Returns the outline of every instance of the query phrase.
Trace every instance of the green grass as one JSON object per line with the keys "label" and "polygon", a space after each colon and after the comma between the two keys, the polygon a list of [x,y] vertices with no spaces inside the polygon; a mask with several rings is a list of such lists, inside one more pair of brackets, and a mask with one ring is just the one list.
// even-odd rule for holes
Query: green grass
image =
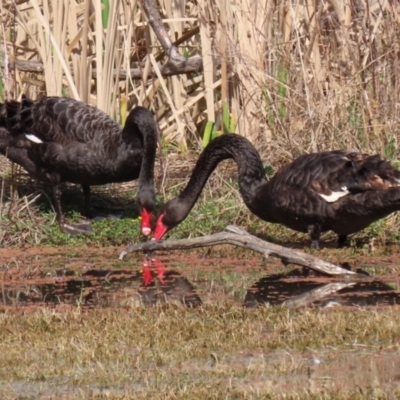
{"label": "green grass", "polygon": [[[124,218],[120,220],[114,219],[106,219],[92,222],[93,233],[86,235],[80,235],[76,237],[73,237],[60,231],[58,224],[50,224],[46,226],[46,236],[41,243],[57,246],[88,245],[105,246],[117,246],[130,241],[137,241],[141,240],[139,229],[140,223],[139,219]],[[70,222],[74,222],[74,218],[70,218]]]}
{"label": "green grass", "polygon": [[[92,222],[93,234],[72,237],[60,231],[51,205],[52,197],[49,192],[37,202],[27,207],[23,197],[13,202],[5,195],[3,202],[3,215],[0,220],[0,227],[5,231],[0,243],[7,246],[29,244],[42,244],[58,246],[116,246],[144,240],[140,232],[140,222],[135,201],[136,191],[112,194],[101,188],[94,188],[92,197],[94,208],[104,212],[119,212],[123,214],[122,219],[106,219]],[[294,231],[277,224],[266,223],[253,215],[243,203],[237,191],[236,179],[226,178],[220,186],[211,185],[211,193],[207,186],[188,217],[168,234],[168,238],[186,238],[214,233],[222,230],[229,224],[235,224],[262,238],[276,243],[294,245],[308,250],[309,242],[308,235]],[[369,245],[373,239],[376,246],[399,243],[400,238],[398,218],[394,215],[374,223],[369,227],[351,237],[351,248],[357,253],[362,249],[366,253],[370,251]],[[70,186],[64,191],[63,204],[67,222],[72,223],[82,222],[83,195],[79,187]],[[335,247],[336,236],[330,232],[322,236],[322,247]],[[165,201],[177,195],[180,188],[167,189],[165,198],[157,196],[157,208]],[[29,193],[33,189],[27,188],[24,192]]]}

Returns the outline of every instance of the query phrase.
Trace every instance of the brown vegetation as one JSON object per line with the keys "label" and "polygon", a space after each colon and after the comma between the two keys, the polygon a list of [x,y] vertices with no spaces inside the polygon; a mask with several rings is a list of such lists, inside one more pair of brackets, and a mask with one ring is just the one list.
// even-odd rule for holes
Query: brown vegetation
{"label": "brown vegetation", "polygon": [[[2,10],[2,68],[7,97],[16,98],[23,92],[34,98],[43,95],[66,95],[91,102],[112,115],[123,117],[126,105],[141,104],[150,105],[155,110],[166,141],[174,141],[184,148],[188,140],[201,134],[207,121],[216,122],[216,129],[221,130],[222,103],[228,99],[231,120],[236,122],[236,131],[258,143],[259,150],[268,150],[269,160],[278,165],[301,153],[328,148],[344,147],[382,153],[392,158],[397,158],[398,127],[398,85],[400,70],[398,60],[399,4],[395,2],[380,2],[372,0],[359,0],[346,3],[335,1],[274,2],[270,0],[232,3],[224,0],[180,3],[179,8],[166,1],[159,2],[162,19],[172,42],[178,45],[179,53],[187,57],[202,56],[202,71],[161,78],[162,68],[167,59],[164,49],[156,38],[140,2],[124,1],[82,3],[66,0],[56,2],[29,0],[16,3],[4,2]],[[133,77],[125,72],[133,69]]]}

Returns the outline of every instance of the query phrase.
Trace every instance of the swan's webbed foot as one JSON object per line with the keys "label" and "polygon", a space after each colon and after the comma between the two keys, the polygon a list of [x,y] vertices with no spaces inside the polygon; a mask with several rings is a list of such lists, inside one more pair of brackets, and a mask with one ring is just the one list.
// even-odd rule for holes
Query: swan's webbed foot
{"label": "swan's webbed foot", "polygon": [[81,224],[71,225],[66,223],[65,220],[64,214],[62,210],[61,203],[61,191],[60,184],[56,183],[53,188],[54,204],[56,213],[56,217],[59,224],[60,228],[63,232],[68,234],[72,236],[76,236],[80,234],[87,234],[93,232],[91,225],[87,223],[85,224]]}
{"label": "swan's webbed foot", "polygon": [[74,237],[80,234],[89,234],[93,232],[93,230],[90,224],[78,224],[72,225],[65,223],[60,223],[60,227],[63,232],[68,234]]}
{"label": "swan's webbed foot", "polygon": [[321,233],[321,228],[319,224],[317,222],[316,224],[310,225],[308,227],[308,233],[310,237],[311,241],[311,248],[318,250],[319,248],[319,241]]}

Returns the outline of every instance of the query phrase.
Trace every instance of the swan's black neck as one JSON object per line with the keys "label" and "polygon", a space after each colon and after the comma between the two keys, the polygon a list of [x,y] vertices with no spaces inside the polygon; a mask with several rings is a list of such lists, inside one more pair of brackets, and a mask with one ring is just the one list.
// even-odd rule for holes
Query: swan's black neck
{"label": "swan's black neck", "polygon": [[154,169],[157,145],[158,137],[158,130],[153,116],[150,111],[145,108],[137,106],[129,114],[122,132],[122,138],[127,142],[133,143],[133,147],[143,149],[141,166],[138,181],[138,190],[137,201],[140,207],[144,207],[148,211],[153,211],[155,205],[154,180]]}
{"label": "swan's black neck", "polygon": [[211,142],[201,154],[192,173],[191,177],[186,187],[179,196],[179,202],[184,204],[188,209],[184,212],[189,213],[199,196],[210,175],[220,162],[226,159],[233,159],[236,163],[238,167],[240,192],[246,205],[252,210],[252,203],[259,185],[267,182],[260,157],[257,151],[251,143],[244,137],[234,134],[224,134]]}

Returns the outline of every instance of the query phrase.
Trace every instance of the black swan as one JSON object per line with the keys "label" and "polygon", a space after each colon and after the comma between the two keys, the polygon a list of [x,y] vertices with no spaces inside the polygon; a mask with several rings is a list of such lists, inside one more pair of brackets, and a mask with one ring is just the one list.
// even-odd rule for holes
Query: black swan
{"label": "black swan", "polygon": [[158,133],[154,118],[150,111],[142,107],[136,107],[130,112],[123,128],[104,112],[85,103],[68,98],[52,97],[45,97],[35,101],[23,97],[22,102],[10,101],[0,105],[0,152],[5,155],[12,161],[22,166],[35,179],[53,185],[53,191],[56,215],[62,230],[72,235],[90,230],[90,226],[66,224],[61,205],[61,194],[60,183],[67,182],[81,184],[84,192],[86,212],[90,211],[90,186],[118,182],[123,182],[139,179],[137,201],[142,218],[141,225],[142,233],[148,236],[151,232],[151,218],[155,204],[154,177],[154,167],[158,137]]}
{"label": "black swan", "polygon": [[388,215],[393,212],[400,209],[400,171],[377,155],[369,155],[347,150],[330,151],[300,156],[294,161],[283,168],[270,180],[266,178],[260,156],[252,144],[245,138],[235,134],[225,134],[213,140],[203,151],[198,160],[187,185],[180,195],[164,204],[158,215],[153,240],[160,240],[167,232],[185,219],[198,198],[211,173],[222,160],[232,158],[238,166],[240,192],[247,207],[258,217],[269,222],[282,224],[294,230],[309,233],[313,249],[318,247],[321,232],[332,230],[338,234],[338,242],[340,246],[345,244],[347,235],[361,230],[373,222]]}

